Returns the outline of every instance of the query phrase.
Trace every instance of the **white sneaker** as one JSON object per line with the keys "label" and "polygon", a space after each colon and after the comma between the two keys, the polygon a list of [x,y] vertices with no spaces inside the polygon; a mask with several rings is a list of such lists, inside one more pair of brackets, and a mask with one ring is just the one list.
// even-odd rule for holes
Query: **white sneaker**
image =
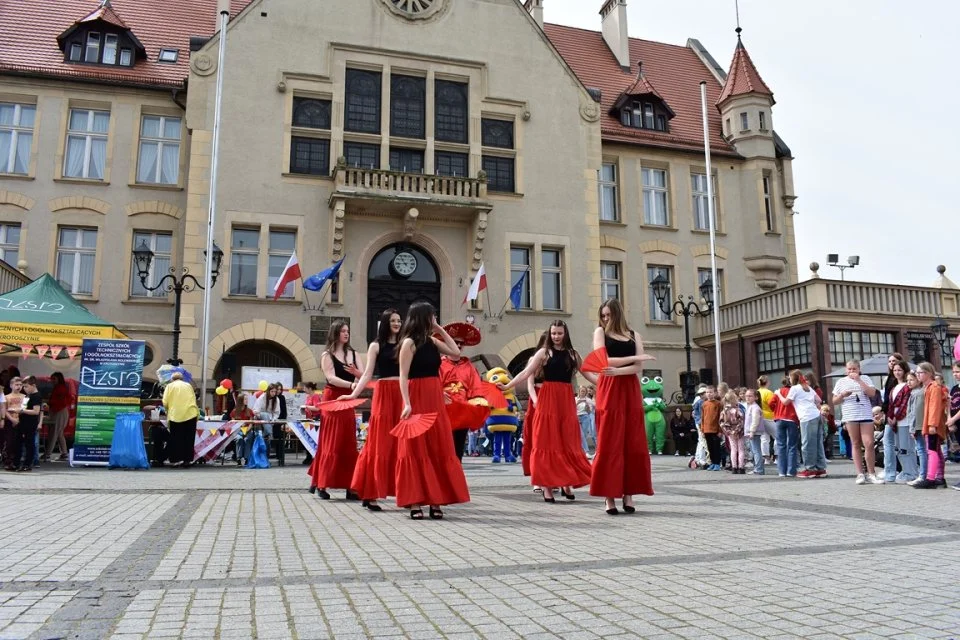
{"label": "white sneaker", "polygon": [[871,483],[877,485],[882,485],[887,483],[883,478],[879,478],[872,474],[867,474],[866,479]]}
{"label": "white sneaker", "polygon": [[919,477],[915,479],[907,482],[906,484],[910,486],[914,486],[920,482],[921,478],[919,478]]}
{"label": "white sneaker", "polygon": [[859,485],[863,485],[867,482],[866,478],[864,474],[858,474],[856,480],[856,484]]}

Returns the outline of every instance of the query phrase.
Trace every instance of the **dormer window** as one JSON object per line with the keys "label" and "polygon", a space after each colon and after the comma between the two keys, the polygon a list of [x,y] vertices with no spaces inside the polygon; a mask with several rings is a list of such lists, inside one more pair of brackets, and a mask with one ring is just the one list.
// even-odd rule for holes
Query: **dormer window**
{"label": "dormer window", "polygon": [[83,48],[81,44],[78,43],[74,43],[70,45],[69,61],[78,62],[81,60],[82,52]]}
{"label": "dormer window", "polygon": [[104,39],[104,48],[102,60],[103,64],[116,64],[117,60],[118,38],[116,34],[105,34]]}
{"label": "dormer window", "polygon": [[[146,52],[142,44],[134,33],[114,10],[108,0],[102,0],[94,11],[79,19],[57,36],[57,42],[67,62],[129,67],[134,66],[139,59],[146,59]],[[171,48],[175,63],[177,50]]]}
{"label": "dormer window", "polygon": [[87,33],[85,60],[85,62],[91,63],[95,63],[99,62],[100,52],[100,34],[95,32]]}
{"label": "dormer window", "polygon": [[158,60],[161,62],[170,63],[176,63],[178,59],[178,49],[166,48],[161,48]]}
{"label": "dormer window", "polygon": [[131,66],[132,62],[132,50],[128,48],[122,48],[120,52],[120,66]]}
{"label": "dormer window", "polygon": [[621,109],[621,123],[625,126],[633,128],[668,132],[667,123],[669,116],[659,105],[651,102],[634,102],[629,104]]}

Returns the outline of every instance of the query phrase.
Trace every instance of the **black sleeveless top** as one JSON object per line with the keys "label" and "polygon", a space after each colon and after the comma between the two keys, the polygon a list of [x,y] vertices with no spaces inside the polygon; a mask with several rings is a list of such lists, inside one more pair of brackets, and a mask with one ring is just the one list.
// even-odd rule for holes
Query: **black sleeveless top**
{"label": "black sleeveless top", "polygon": [[439,372],[441,361],[440,353],[436,345],[432,339],[428,339],[424,344],[417,347],[413,356],[410,366],[408,378],[411,379],[435,377],[439,377]]}
{"label": "black sleeveless top", "polygon": [[635,340],[631,339],[626,341],[618,340],[609,336],[605,336],[605,347],[609,357],[630,357],[636,355],[637,349]]}
{"label": "black sleeveless top", "polygon": [[379,345],[379,349],[376,361],[375,371],[378,378],[390,378],[399,376],[399,363],[395,360],[396,347],[396,343],[385,342]]}
{"label": "black sleeveless top", "polygon": [[543,380],[546,382],[556,382],[571,383],[573,372],[573,368],[569,362],[567,351],[556,351],[550,350],[548,359],[543,366]]}
{"label": "black sleeveless top", "polygon": [[[335,376],[347,382],[353,382],[356,378],[346,370],[346,364],[342,362],[335,356],[331,353],[330,355],[333,363]],[[353,359],[353,365],[356,366],[356,357],[354,354]]]}

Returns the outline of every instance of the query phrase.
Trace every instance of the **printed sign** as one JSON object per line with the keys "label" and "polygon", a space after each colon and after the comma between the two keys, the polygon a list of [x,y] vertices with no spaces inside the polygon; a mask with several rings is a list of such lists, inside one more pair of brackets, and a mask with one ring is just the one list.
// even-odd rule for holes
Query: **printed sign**
{"label": "printed sign", "polygon": [[141,341],[96,339],[85,339],[83,343],[78,393],[76,428],[73,463],[104,466],[108,464],[116,416],[121,413],[138,412],[140,408],[140,394],[145,343]]}

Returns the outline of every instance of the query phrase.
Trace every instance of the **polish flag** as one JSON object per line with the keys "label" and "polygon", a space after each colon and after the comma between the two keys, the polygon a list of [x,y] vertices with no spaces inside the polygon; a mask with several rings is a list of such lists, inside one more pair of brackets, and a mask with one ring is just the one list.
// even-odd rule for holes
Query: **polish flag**
{"label": "polish flag", "polygon": [[487,283],[484,264],[482,262],[478,271],[466,295],[462,304],[465,304],[469,301],[474,301],[478,299],[480,292],[487,288]]}
{"label": "polish flag", "polygon": [[274,288],[274,300],[276,301],[284,291],[289,284],[301,278],[301,273],[297,257],[295,253],[293,253],[287,263]]}

